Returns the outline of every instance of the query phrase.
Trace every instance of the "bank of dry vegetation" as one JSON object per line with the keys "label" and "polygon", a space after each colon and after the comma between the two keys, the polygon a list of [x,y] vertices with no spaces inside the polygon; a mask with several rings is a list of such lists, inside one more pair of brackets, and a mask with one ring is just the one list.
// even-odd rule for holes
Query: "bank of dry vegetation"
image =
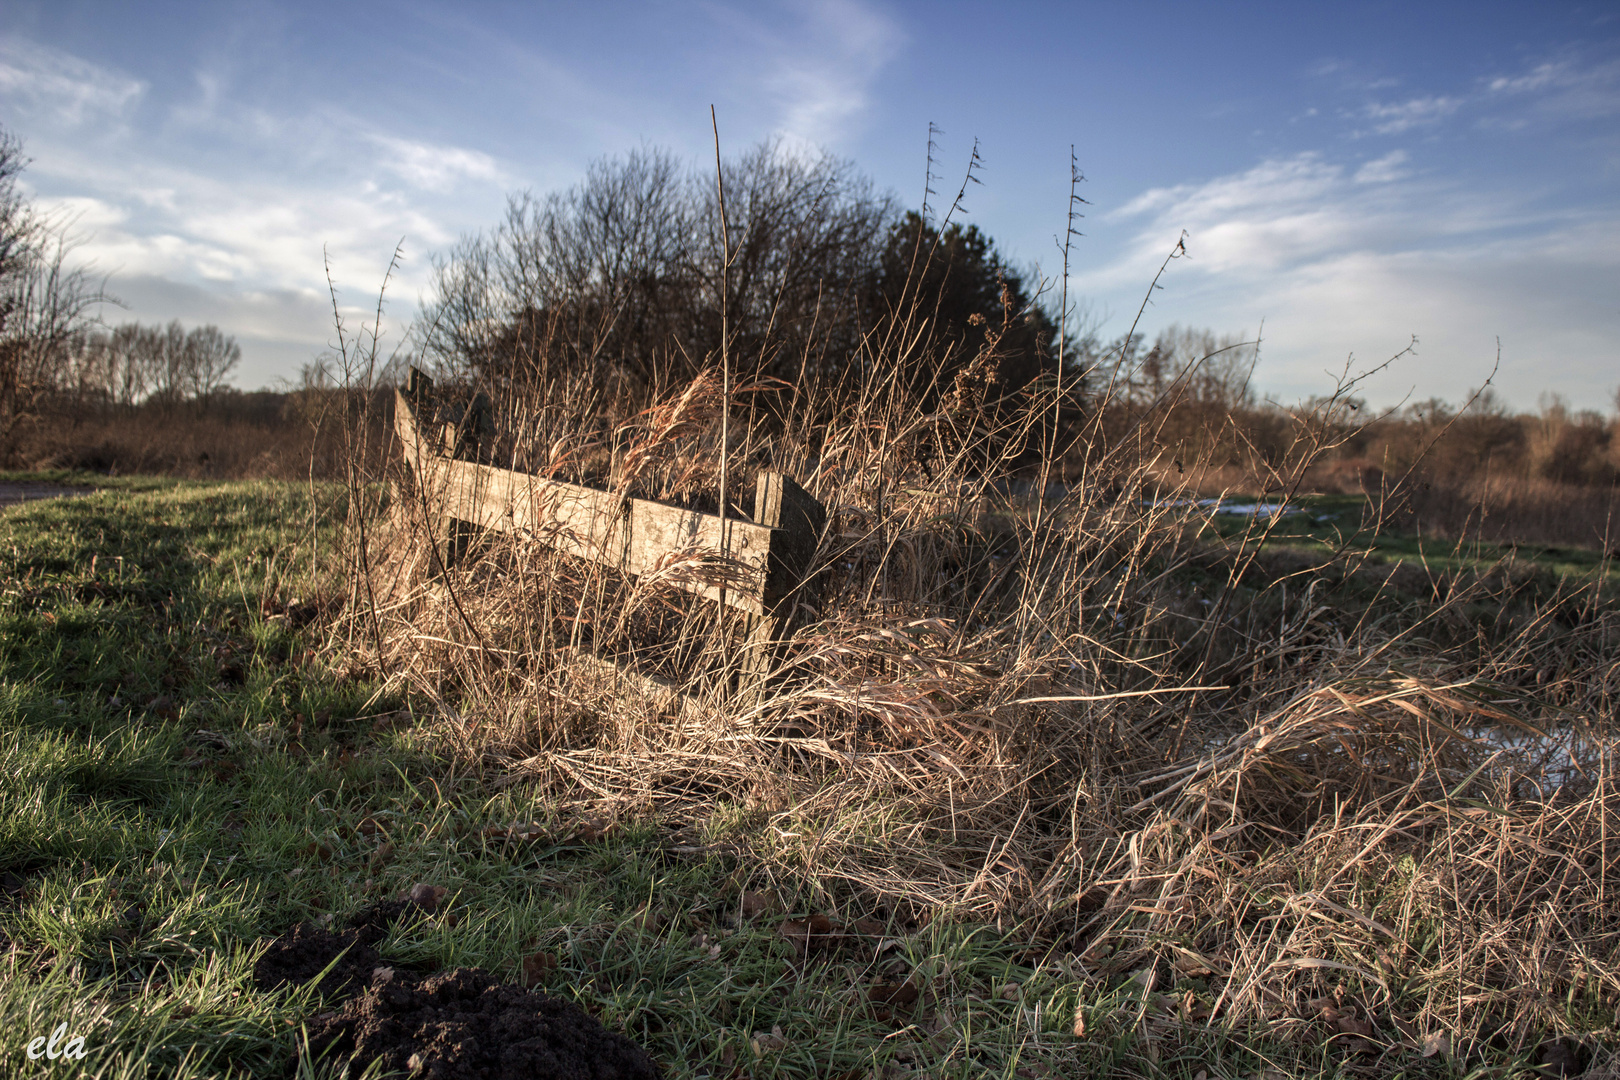
{"label": "bank of dry vegetation", "polygon": [[[1608,426],[1551,409],[1533,421],[1486,412],[1359,418],[1354,380],[1301,410],[1266,409],[1248,397],[1236,366],[1200,401],[1197,381],[1238,349],[1209,341],[1151,382],[1123,344],[1097,364],[1051,363],[1042,376],[1009,380],[1003,343],[1025,315],[1006,290],[965,336],[938,336],[929,294],[887,310],[834,371],[803,341],[800,378],[783,381],[727,340],[699,358],[677,346],[643,378],[571,361],[562,304],[517,353],[439,354],[446,389],[489,396],[498,423],[481,453],[497,465],[714,511],[724,469],[728,515],[745,517],[759,468],[793,475],[829,509],[805,599],[763,692],[743,671],[740,629],[666,579],[734,572],[715,552],[694,552],[639,580],[558,554],[538,536],[486,535],[447,572],[439,507],[396,467],[387,509],[365,501],[382,478],[353,474],[347,613],[334,644],[435,709],[431,745],[497,787],[520,784],[569,816],[672,822],[735,859],[745,886],[800,896],[837,926],[874,913],[912,927],[950,919],[1013,928],[1046,963],[1080,983],[1080,1007],[1058,1026],[1085,1039],[1125,1038],[1149,1062],[1211,1029],[1331,1051],[1346,1070],[1436,1069],[1531,1059],[1588,1062],[1612,1034],[1620,1005],[1615,714],[1620,628],[1606,576],[1561,580],[1511,556],[1490,567],[1444,571],[1371,559],[1354,534],[1400,521],[1463,537],[1501,523],[1493,492],[1523,506],[1579,483],[1593,506],[1556,539],[1609,545]],[[1222,539],[1191,500],[1219,489],[1297,497],[1334,475],[1377,497],[1336,548],[1316,554],[1267,543],[1276,521]],[[1482,415],[1503,469],[1448,511],[1432,478]],[[588,656],[657,672],[680,693],[650,692]],[[915,232],[913,281],[944,251],[941,230]],[[922,1016],[952,1008],[921,975]],[[1579,476],[1548,464],[1581,439]]]}

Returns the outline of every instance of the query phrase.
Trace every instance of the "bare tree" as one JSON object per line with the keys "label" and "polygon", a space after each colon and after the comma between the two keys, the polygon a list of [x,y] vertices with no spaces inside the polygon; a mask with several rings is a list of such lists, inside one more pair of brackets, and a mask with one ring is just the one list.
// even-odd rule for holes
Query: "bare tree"
{"label": "bare tree", "polygon": [[86,268],[73,265],[67,260],[72,246],[60,227],[37,214],[18,191],[17,178],[26,164],[19,140],[0,128],[0,457],[10,455],[20,420],[32,413],[41,398],[57,389],[65,374],[72,371],[75,344],[81,340],[94,308],[108,299]]}
{"label": "bare tree", "polygon": [[186,336],[185,355],[187,366],[186,381],[191,396],[204,405],[225,385],[230,374],[240,362],[241,350],[233,337],[226,335],[215,325],[207,324],[192,329]]}
{"label": "bare tree", "polygon": [[491,232],[465,239],[435,265],[433,293],[422,324],[423,352],[447,366],[475,372],[493,383],[532,376],[559,362],[600,379],[627,378],[646,385],[672,369],[689,374],[719,348],[723,287],[735,351],[748,371],[787,370],[795,349],[814,335],[820,344],[857,341],[855,328],[841,337],[828,331],[855,324],[863,276],[870,273],[894,211],[892,200],[874,195],[869,184],[838,158],[790,153],[769,142],[727,163],[722,170],[733,244],[729,274],[713,176],[685,172],[675,157],[651,148],[593,164],[581,185],[541,199],[526,193],[511,198],[505,220]]}

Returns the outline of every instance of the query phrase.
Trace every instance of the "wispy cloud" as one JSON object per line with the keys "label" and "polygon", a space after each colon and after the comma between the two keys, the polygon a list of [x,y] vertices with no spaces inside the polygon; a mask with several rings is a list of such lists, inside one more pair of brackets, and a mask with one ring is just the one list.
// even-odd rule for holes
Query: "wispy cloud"
{"label": "wispy cloud", "polygon": [[1620,59],[1586,65],[1573,58],[1565,57],[1540,64],[1524,74],[1497,76],[1486,81],[1483,95],[1491,106],[1508,108],[1507,126],[1519,126],[1513,119],[1592,119],[1620,115]]}
{"label": "wispy cloud", "polygon": [[1403,179],[1410,175],[1410,171],[1403,168],[1409,157],[1405,150],[1395,150],[1380,158],[1366,163],[1359,167],[1354,175],[1354,180],[1358,183],[1388,183]]}
{"label": "wispy cloud", "polygon": [[1529,402],[1558,375],[1564,389],[1612,381],[1620,319],[1605,291],[1620,271],[1620,211],[1546,213],[1430,176],[1403,150],[1355,165],[1311,153],[1261,163],[1251,169],[1199,183],[1149,190],[1103,220],[1135,230],[1119,259],[1073,280],[1080,294],[1107,295],[1121,281],[1147,282],[1184,229],[1191,257],[1176,266],[1156,304],[1166,317],[1230,328],[1265,320],[1268,340],[1263,381],[1286,395],[1318,392],[1334,353],[1396,351],[1415,333],[1424,343],[1422,365],[1402,367],[1375,388],[1375,399],[1393,400],[1415,385],[1421,395],[1454,396],[1488,371],[1496,334],[1504,340],[1505,368],[1498,382],[1514,399]]}
{"label": "wispy cloud", "polygon": [[753,45],[749,50],[762,62],[755,76],[777,108],[775,128],[791,140],[816,145],[833,144],[848,133],[872,106],[872,85],[907,40],[901,25],[881,9],[858,0],[828,0],[822,3],[776,12],[768,22],[756,14],[727,9],[721,17]]}
{"label": "wispy cloud", "polygon": [[0,38],[0,92],[27,120],[74,128],[86,121],[122,115],[146,90],[145,82],[99,66],[65,52],[23,38],[8,36]]}
{"label": "wispy cloud", "polygon": [[475,150],[406,139],[380,134],[373,134],[368,137],[383,153],[380,164],[415,187],[432,192],[447,192],[464,180],[503,184],[508,183],[508,178],[491,156]]}
{"label": "wispy cloud", "polygon": [[1365,108],[1365,117],[1372,122],[1372,131],[1384,135],[1397,134],[1419,127],[1433,126],[1456,112],[1465,103],[1461,97],[1441,96],[1420,97],[1394,103],[1370,103]]}

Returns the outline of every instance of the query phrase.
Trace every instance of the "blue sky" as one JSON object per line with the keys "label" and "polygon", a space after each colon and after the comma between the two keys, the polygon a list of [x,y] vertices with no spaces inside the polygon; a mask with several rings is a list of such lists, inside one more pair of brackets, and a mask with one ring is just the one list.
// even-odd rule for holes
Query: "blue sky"
{"label": "blue sky", "polygon": [[1070,288],[1113,335],[1127,328],[1159,263],[1185,229],[1189,257],[1172,265],[1142,324],[1150,332],[1172,322],[1265,335],[1257,383],[1285,403],[1331,387],[1329,372],[1370,367],[1418,336],[1419,350],[1367,384],[1372,401],[1463,396],[1502,357],[1495,385],[1522,407],[1553,391],[1580,407],[1609,408],[1620,377],[1620,9],[1611,4],[1355,3],[681,3],[510,4],[90,3],[9,1],[0,12],[0,123],[23,138],[32,163],[24,179],[38,202],[74,219],[81,247],[128,305],[107,318],[218,323],[243,343],[242,386],[288,378],[334,340],[324,258],[351,316],[370,306],[395,243],[404,240],[405,262],[389,296],[396,340],[426,286],[430,254],[498,219],[508,191],[568,186],[592,159],[650,142],[698,160],[712,154],[709,105],[717,107],[723,148],[737,151],[767,136],[830,149],[914,206],[922,195],[929,122],[938,124],[942,196],[954,194],[975,137],[986,165],[967,214],[1012,257],[1057,275],[1072,143],[1091,203],[1072,259]]}

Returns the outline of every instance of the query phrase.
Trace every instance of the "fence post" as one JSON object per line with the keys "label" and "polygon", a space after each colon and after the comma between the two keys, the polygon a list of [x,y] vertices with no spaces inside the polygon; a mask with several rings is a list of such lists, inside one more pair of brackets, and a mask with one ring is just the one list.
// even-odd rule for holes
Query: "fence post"
{"label": "fence post", "polygon": [[757,480],[754,521],[772,529],[762,599],[763,615],[749,617],[742,664],[745,678],[762,684],[771,673],[792,630],[795,610],[800,602],[815,603],[820,585],[810,574],[817,546],[827,519],[821,503],[789,476],[772,472],[761,472]]}

